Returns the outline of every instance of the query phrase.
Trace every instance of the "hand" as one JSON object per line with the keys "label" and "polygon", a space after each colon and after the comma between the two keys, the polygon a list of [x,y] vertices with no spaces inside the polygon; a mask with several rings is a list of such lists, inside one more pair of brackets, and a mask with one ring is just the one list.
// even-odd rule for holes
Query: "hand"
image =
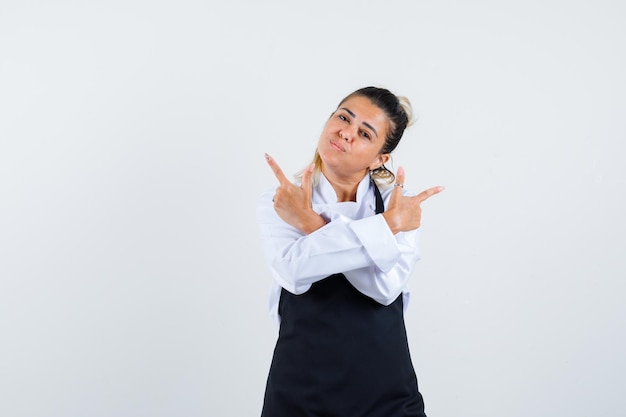
{"label": "hand", "polygon": [[408,197],[403,195],[403,187],[405,176],[404,170],[401,166],[398,170],[396,178],[396,185],[393,190],[386,210],[383,215],[393,233],[403,232],[413,230],[419,228],[421,223],[421,203],[430,197],[444,190],[444,187],[440,186],[430,188],[422,192],[415,196]]}
{"label": "hand", "polygon": [[265,157],[279,182],[276,192],[273,199],[274,204],[274,208],[280,218],[290,225],[307,234],[311,233],[325,225],[326,221],[312,209],[312,193],[311,178],[313,170],[313,165],[309,166],[304,172],[302,178],[302,185],[299,187],[288,180],[281,169],[273,158],[265,153]]}

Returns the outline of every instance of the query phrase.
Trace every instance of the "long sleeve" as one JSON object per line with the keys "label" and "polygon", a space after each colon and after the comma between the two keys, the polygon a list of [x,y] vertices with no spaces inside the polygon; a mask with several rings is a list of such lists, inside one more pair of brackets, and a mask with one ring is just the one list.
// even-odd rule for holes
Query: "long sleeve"
{"label": "long sleeve", "polygon": [[[380,303],[387,305],[394,301],[405,289],[413,267],[419,258],[418,244],[419,230],[393,235],[383,217],[375,214],[373,193],[369,190],[369,180],[365,179],[359,187],[356,203],[337,203],[332,200],[334,192],[327,183],[320,183],[321,190],[314,192],[313,209],[328,220],[328,224],[307,236],[286,223],[275,213],[272,202],[273,190],[269,190],[261,196],[257,211],[261,240],[266,261],[277,286],[295,294],[305,293],[313,283],[335,273],[343,273],[356,289]],[[270,301],[270,308],[277,304],[278,298],[276,293]],[[389,191],[383,194],[388,199]]]}
{"label": "long sleeve", "polygon": [[[361,292],[382,304],[389,305],[406,289],[412,271],[417,261],[421,258],[419,250],[419,228],[413,231],[399,233],[394,236],[389,229],[382,215],[378,215],[353,222],[352,227],[356,232],[360,240],[364,245],[368,254],[374,254],[379,257],[378,261],[361,269],[347,270],[343,272],[350,283]],[[384,228],[391,239],[383,238],[384,233],[377,234],[377,229],[369,226],[375,221],[384,222]],[[368,246],[373,238],[380,244],[375,246]],[[395,256],[385,258],[385,252],[389,253],[394,252]],[[387,249],[379,248],[383,243]],[[384,264],[385,268],[379,266]]]}

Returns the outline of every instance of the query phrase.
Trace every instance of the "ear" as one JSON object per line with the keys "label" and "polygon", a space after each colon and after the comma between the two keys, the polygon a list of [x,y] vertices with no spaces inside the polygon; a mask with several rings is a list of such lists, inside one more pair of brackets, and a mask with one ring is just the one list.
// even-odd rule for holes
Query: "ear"
{"label": "ear", "polygon": [[370,164],[369,169],[371,171],[380,167],[389,161],[390,157],[390,154],[378,154],[374,161]]}

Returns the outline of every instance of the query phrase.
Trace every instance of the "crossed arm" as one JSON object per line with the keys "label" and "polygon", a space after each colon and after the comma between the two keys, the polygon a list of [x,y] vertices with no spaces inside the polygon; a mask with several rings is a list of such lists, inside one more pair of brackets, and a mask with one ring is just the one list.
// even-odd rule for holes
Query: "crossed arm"
{"label": "crossed arm", "polygon": [[[357,289],[385,306],[394,301],[405,287],[413,267],[420,257],[418,249],[420,212],[418,205],[431,195],[441,191],[440,187],[435,187],[414,197],[403,196],[401,187],[395,187],[389,199],[385,213],[356,220],[349,218],[338,213],[323,213],[324,217],[312,209],[311,169],[305,171],[301,186],[289,182],[273,159],[267,159],[279,182],[274,194],[268,193],[262,198],[258,213],[261,235],[267,261],[275,279],[285,289],[295,294],[304,293],[314,282],[341,271]],[[408,210],[407,203],[418,203],[415,211],[409,215],[401,211]],[[398,181],[404,180],[404,172],[398,172]]]}

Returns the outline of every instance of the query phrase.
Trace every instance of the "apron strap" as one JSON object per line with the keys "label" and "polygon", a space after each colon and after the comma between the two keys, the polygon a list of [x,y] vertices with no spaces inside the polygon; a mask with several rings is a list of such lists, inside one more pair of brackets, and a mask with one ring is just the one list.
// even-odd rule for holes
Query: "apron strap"
{"label": "apron strap", "polygon": [[378,188],[374,180],[372,179],[371,178],[371,182],[374,188],[374,192],[376,201],[376,214],[380,214],[384,212],[384,205],[382,197]]}

